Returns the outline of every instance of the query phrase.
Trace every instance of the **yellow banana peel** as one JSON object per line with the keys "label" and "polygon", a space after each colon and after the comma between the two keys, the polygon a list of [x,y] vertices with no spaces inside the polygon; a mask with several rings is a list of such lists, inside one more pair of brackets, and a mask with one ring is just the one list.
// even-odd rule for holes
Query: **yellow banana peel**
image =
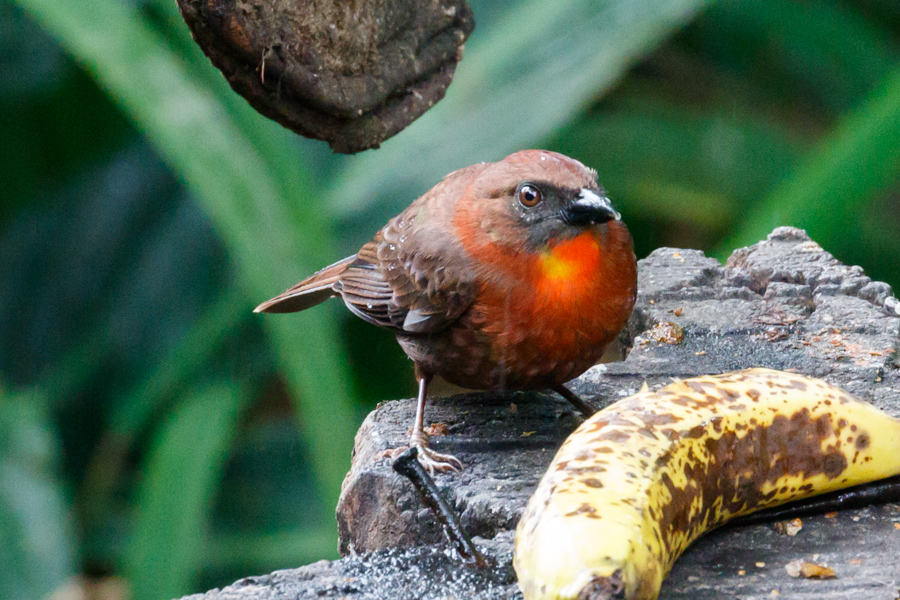
{"label": "yellow banana peel", "polygon": [[613,404],[588,419],[564,442],[529,502],[516,532],[514,565],[526,600],[654,600],[675,560],[697,537],[734,517],[795,500],[900,474],[900,421],[837,388],[819,380],[769,369],[753,369],[724,375],[700,377],[676,382],[656,392],[644,391]]}

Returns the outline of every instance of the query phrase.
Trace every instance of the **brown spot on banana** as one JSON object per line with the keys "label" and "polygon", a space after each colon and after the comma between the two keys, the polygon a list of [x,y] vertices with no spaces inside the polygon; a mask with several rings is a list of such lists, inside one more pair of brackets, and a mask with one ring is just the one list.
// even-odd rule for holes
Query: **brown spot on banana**
{"label": "brown spot on banana", "polygon": [[900,422],[872,406],[816,379],[765,369],[754,369],[725,375],[702,377],[674,383],[657,392],[642,392],[607,407],[580,426],[563,444],[528,505],[517,529],[514,563],[526,600],[653,600],[674,561],[698,536],[732,518],[789,501],[900,474]]}

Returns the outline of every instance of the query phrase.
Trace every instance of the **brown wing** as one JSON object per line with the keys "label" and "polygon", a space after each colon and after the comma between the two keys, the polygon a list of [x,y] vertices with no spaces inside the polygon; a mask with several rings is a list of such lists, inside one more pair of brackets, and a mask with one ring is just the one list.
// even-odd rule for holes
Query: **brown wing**
{"label": "brown wing", "polygon": [[455,202],[451,200],[463,193],[469,173],[476,166],[453,173],[392,220],[367,244],[361,248],[354,261],[342,272],[334,289],[339,292],[350,310],[368,322],[400,332],[415,333],[430,333],[442,330],[460,316],[474,301],[477,290],[469,258],[451,232],[451,226]]}
{"label": "brown wing", "polygon": [[337,294],[334,288],[341,275],[356,258],[354,254],[319,271],[290,288],[283,293],[255,307],[254,312],[275,313],[283,313],[298,312],[316,305]]}
{"label": "brown wing", "polygon": [[481,169],[484,165],[477,165],[453,173],[392,220],[355,255],[329,266],[255,309],[256,312],[294,312],[307,309],[339,293],[351,311],[368,322],[400,332],[423,333],[439,331],[454,321],[473,301],[476,293],[474,273],[463,250],[450,231],[455,204],[453,200],[462,194],[473,170]]}
{"label": "brown wing", "polygon": [[411,333],[437,332],[455,320],[472,303],[474,288],[471,277],[464,271],[462,277],[450,275],[454,271],[441,264],[441,257],[423,257],[390,250],[392,244],[377,238],[361,249],[356,259],[341,276],[335,287],[340,293],[349,309],[368,322],[391,329]]}

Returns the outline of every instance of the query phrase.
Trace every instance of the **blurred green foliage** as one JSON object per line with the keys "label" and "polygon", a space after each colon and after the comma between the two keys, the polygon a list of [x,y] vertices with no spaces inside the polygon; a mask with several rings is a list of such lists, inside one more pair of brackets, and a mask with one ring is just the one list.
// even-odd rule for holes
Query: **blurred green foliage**
{"label": "blurred green foliage", "polygon": [[733,0],[471,1],[478,23],[445,101],[380,149],[349,157],[330,155],[323,143],[299,139],[253,112],[195,47],[171,0],[0,0],[0,410],[0,599],[42,599],[76,573],[126,576],[136,600],[158,600],[231,582],[234,578],[336,556],[333,510],[357,426],[376,401],[412,394],[410,366],[389,334],[347,317],[336,302],[301,315],[260,317],[249,310],[319,267],[352,252],[386,220],[451,170],[530,146],[563,151],[596,168],[634,235],[639,257],[662,245],[703,248],[723,260],[736,246],[754,243],[779,224],[801,225],[831,253],[896,286],[900,277],[900,4],[892,0]]}

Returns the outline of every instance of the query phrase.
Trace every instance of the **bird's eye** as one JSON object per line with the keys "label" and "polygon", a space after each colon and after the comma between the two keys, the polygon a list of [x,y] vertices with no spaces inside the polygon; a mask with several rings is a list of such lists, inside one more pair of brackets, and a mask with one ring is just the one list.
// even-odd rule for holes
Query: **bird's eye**
{"label": "bird's eye", "polygon": [[519,203],[523,206],[529,208],[536,206],[542,199],[542,195],[539,189],[533,185],[529,184],[523,184],[518,189],[517,194]]}

